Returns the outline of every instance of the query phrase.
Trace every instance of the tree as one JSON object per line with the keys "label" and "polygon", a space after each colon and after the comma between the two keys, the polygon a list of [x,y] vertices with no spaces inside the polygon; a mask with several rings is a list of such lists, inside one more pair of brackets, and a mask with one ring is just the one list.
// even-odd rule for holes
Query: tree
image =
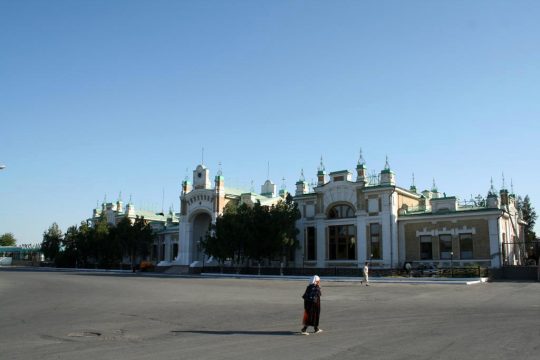
{"label": "tree", "polygon": [[65,267],[73,267],[77,265],[77,248],[76,244],[79,232],[79,228],[75,225],[69,227],[66,232],[62,240],[61,239],[60,251],[58,255],[55,260],[56,266]]}
{"label": "tree", "polygon": [[50,260],[54,261],[60,252],[63,236],[62,232],[59,228],[57,223],[53,223],[45,233],[44,231],[41,247],[44,257]]}
{"label": "tree", "polygon": [[534,208],[531,203],[528,194],[521,201],[521,197],[518,197],[518,209],[521,210],[523,219],[527,224],[524,228],[525,232],[525,238],[526,242],[532,242],[536,240],[536,235],[533,229],[537,218],[537,215]]}
{"label": "tree", "polygon": [[117,228],[119,240],[121,238],[122,248],[122,252],[129,254],[132,271],[134,271],[135,267],[135,261],[136,257],[144,258],[148,255],[150,246],[154,239],[154,234],[152,229],[148,222],[142,217],[137,216],[132,226],[128,218],[126,218],[119,223],[120,229]]}
{"label": "tree", "polygon": [[211,227],[211,232],[202,243],[205,253],[214,257],[222,262],[230,258],[237,264],[249,263],[249,259],[260,261],[290,254],[293,249],[297,247],[296,234],[297,236],[296,222],[300,217],[300,212],[290,196],[285,202],[281,201],[271,207],[263,206],[258,202],[253,207],[243,204],[237,207],[227,207],[222,215],[217,218],[215,226]]}
{"label": "tree", "polygon": [[8,232],[9,233],[4,233],[4,234],[0,236],[0,246],[15,246],[16,244],[16,240],[13,234]]}

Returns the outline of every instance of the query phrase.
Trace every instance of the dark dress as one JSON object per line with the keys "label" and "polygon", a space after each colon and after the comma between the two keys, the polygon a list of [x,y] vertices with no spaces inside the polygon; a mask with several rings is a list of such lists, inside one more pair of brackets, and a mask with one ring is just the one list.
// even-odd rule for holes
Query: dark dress
{"label": "dark dress", "polygon": [[320,310],[320,303],[321,291],[319,286],[315,284],[309,284],[303,296],[304,302],[304,309],[303,324],[305,327],[310,326],[317,328],[319,324]]}

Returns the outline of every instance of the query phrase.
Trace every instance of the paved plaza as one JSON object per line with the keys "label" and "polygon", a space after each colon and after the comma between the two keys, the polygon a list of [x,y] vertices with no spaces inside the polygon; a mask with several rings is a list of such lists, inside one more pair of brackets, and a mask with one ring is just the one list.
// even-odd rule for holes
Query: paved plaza
{"label": "paved plaza", "polygon": [[308,280],[243,279],[196,277],[149,276],[139,274],[29,271],[0,269],[0,359],[9,359],[251,359],[448,359],[538,359],[540,355],[540,283],[511,282],[462,285],[375,283],[368,287],[352,282],[322,281],[321,334],[299,335],[303,304],[301,296]]}

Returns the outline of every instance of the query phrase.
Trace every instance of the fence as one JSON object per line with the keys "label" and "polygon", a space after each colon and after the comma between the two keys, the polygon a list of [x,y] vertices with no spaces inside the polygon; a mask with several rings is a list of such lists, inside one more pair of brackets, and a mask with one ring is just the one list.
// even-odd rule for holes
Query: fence
{"label": "fence", "polygon": [[[363,277],[362,268],[334,267],[321,268],[307,267],[302,268],[290,267],[281,268],[277,267],[264,267],[242,266],[238,267],[234,266],[226,266],[222,267],[216,266],[198,268],[196,272],[233,274],[252,275],[277,275],[308,276],[316,274],[320,276],[353,277]],[[370,269],[370,276],[393,277],[453,277],[457,278],[490,277],[490,271],[487,267],[473,266],[466,267],[451,267],[427,269],[413,269],[409,272],[402,269]]]}

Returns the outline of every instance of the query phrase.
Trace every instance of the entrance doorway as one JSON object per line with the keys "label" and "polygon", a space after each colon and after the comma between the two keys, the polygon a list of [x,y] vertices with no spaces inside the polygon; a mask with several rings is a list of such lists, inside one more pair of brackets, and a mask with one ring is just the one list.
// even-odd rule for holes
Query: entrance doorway
{"label": "entrance doorway", "polygon": [[206,213],[202,213],[195,216],[193,220],[193,227],[192,250],[193,248],[192,259],[195,261],[203,261],[203,252],[202,248],[201,241],[205,239],[211,223],[211,216]]}

